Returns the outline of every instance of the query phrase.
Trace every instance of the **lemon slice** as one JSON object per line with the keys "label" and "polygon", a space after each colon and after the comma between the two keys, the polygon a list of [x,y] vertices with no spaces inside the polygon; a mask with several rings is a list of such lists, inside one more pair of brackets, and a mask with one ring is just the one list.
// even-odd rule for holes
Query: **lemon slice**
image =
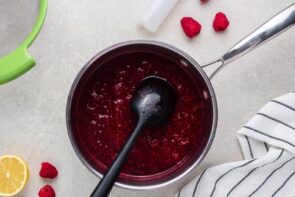
{"label": "lemon slice", "polygon": [[0,157],[0,196],[3,197],[8,197],[13,196],[19,193],[25,186],[27,182],[28,178],[28,168],[25,162],[20,158],[16,156],[10,155],[5,155]]}

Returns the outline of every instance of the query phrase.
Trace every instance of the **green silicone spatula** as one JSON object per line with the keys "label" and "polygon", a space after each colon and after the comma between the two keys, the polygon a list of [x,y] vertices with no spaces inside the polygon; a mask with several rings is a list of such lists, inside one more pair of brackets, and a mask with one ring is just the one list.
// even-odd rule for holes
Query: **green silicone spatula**
{"label": "green silicone spatula", "polygon": [[36,61],[29,55],[28,50],[29,47],[33,42],[39,33],[44,22],[46,14],[47,8],[47,0],[40,0],[40,2],[39,6],[40,6],[38,15],[37,20],[31,32],[26,38],[20,45],[20,46],[13,51],[7,55],[0,59],[0,84],[3,84],[8,82],[20,76],[33,67],[36,63]]}

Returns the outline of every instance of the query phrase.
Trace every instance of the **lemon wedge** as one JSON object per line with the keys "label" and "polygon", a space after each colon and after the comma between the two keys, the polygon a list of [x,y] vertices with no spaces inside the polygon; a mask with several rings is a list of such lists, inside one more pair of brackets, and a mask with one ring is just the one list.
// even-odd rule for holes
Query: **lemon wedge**
{"label": "lemon wedge", "polygon": [[3,197],[7,197],[14,196],[23,190],[28,180],[29,174],[28,168],[25,162],[20,158],[16,156],[12,155],[5,155],[0,157],[0,196]]}

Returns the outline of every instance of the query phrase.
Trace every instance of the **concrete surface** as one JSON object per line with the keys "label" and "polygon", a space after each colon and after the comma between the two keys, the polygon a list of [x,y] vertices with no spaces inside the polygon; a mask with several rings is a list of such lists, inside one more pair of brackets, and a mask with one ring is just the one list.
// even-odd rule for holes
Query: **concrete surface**
{"label": "concrete surface", "polygon": [[[85,63],[95,54],[104,48],[121,41],[146,38],[160,40],[174,45],[184,50],[201,63],[207,62],[221,55],[234,44],[279,11],[293,2],[292,0],[244,0],[234,1],[230,0],[216,1],[212,0],[208,4],[202,5],[196,0],[181,0],[169,16],[164,22],[157,33],[153,34],[148,33],[137,25],[138,17],[146,8],[150,0],[131,0],[125,1],[107,0],[50,0],[47,18],[44,27],[36,41],[30,48],[30,52],[37,61],[37,66],[20,78],[0,87],[0,154],[15,154],[21,156],[28,162],[30,169],[30,180],[27,187],[19,196],[24,197],[36,196],[39,188],[46,183],[51,183],[55,187],[57,196],[68,197],[79,197],[88,196],[99,180],[85,168],[73,151],[67,135],[65,120],[65,108],[68,91],[76,75]],[[195,176],[202,170],[207,167],[218,164],[243,159],[236,137],[236,131],[259,109],[269,100],[275,97],[286,93],[295,89],[295,43],[294,28],[252,53],[234,62],[228,66],[214,78],[213,83],[217,95],[219,107],[219,122],[217,134],[211,150],[202,164],[191,176]],[[0,0],[0,54],[3,55],[12,50],[24,37],[29,32],[36,13],[36,0],[26,1],[8,0]],[[134,197],[169,197],[186,182],[181,182],[156,191],[136,192],[114,188],[111,197],[129,196]],[[185,37],[179,25],[179,21],[182,16],[193,16],[203,24],[201,35],[191,41]],[[41,161],[52,161],[58,168],[60,172],[58,179],[49,182],[40,179],[38,175],[39,167]],[[226,33],[216,34],[211,27],[212,19],[217,11],[224,11],[232,23]],[[30,15],[29,9],[35,11]]]}

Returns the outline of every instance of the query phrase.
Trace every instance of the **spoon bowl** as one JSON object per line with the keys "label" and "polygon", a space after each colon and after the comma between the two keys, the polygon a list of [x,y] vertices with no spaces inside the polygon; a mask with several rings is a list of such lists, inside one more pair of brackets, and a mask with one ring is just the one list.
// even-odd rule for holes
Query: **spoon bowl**
{"label": "spoon bowl", "polygon": [[140,84],[131,100],[131,108],[137,119],[144,119],[146,127],[152,127],[164,124],[168,121],[169,116],[171,115],[174,110],[176,103],[176,94],[174,89],[170,83],[166,79],[156,76],[150,76],[143,79]]}

